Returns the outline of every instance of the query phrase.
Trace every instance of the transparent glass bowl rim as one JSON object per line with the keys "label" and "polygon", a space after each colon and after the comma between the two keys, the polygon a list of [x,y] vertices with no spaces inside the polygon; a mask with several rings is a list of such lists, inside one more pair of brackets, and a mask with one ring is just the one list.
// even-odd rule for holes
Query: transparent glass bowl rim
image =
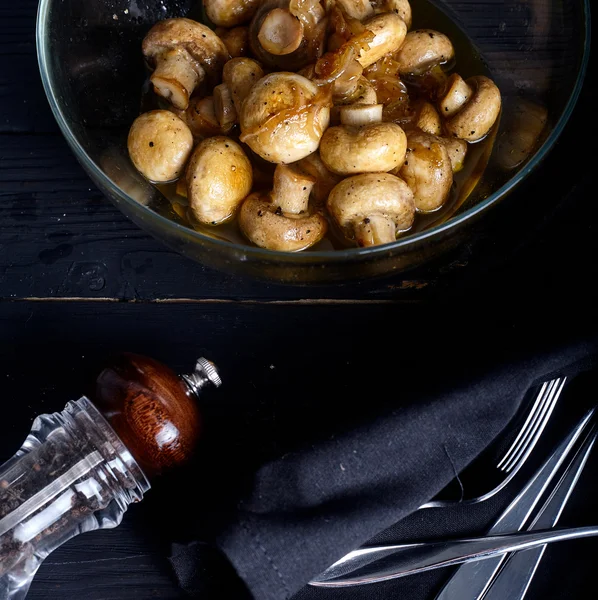
{"label": "transparent glass bowl rim", "polygon": [[44,89],[54,116],[65,138],[82,164],[117,197],[125,203],[132,205],[133,210],[143,210],[160,225],[167,229],[173,229],[183,236],[190,237],[199,243],[207,243],[226,250],[241,251],[258,259],[275,260],[282,257],[309,260],[343,261],[363,257],[373,258],[379,254],[395,253],[401,249],[424,241],[444,232],[448,232],[476,216],[507,195],[539,165],[555,143],[572,114],[582,88],[589,60],[590,48],[590,0],[581,0],[585,17],[584,42],[583,55],[577,79],[562,114],[547,138],[529,162],[508,181],[485,199],[462,213],[449,219],[443,223],[391,243],[378,246],[329,251],[313,251],[298,253],[276,251],[220,240],[206,235],[171,220],[140,204],[121,190],[97,165],[87,153],[72,132],[58,101],[50,75],[49,50],[47,43],[46,27],[48,14],[53,0],[40,0],[37,17],[36,32],[37,57]]}

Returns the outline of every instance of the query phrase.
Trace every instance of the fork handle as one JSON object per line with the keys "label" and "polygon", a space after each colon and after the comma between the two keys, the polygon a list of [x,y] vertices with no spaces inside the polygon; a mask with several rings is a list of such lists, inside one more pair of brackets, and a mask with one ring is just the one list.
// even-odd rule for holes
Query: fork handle
{"label": "fork handle", "polygon": [[589,526],[566,529],[554,529],[475,538],[470,538],[441,542],[428,542],[390,546],[364,548],[351,553],[309,583],[321,587],[345,587],[383,581],[453,565],[486,559],[506,553],[530,549],[549,543],[598,535],[598,526]]}

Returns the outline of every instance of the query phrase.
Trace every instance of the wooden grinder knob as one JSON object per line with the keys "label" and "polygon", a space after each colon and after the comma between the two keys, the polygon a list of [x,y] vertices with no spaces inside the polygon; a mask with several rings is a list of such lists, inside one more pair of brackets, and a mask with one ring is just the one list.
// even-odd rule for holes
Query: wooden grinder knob
{"label": "wooden grinder knob", "polygon": [[147,357],[126,352],[110,362],[97,377],[93,401],[129,450],[147,476],[152,477],[184,463],[192,456],[202,432],[202,419],[197,403],[197,394],[205,384],[210,383],[219,386],[221,382],[214,365],[205,359],[198,359],[194,374],[180,377],[164,364]]}

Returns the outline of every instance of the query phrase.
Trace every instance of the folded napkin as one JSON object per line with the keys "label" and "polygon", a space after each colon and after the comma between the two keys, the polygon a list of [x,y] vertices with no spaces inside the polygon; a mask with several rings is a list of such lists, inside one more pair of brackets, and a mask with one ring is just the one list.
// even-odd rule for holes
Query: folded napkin
{"label": "folded napkin", "polygon": [[[456,337],[453,344],[443,336],[458,335],[459,327],[438,328],[444,339],[443,351],[426,350],[425,343],[411,345],[411,352],[397,351],[394,359],[385,350],[353,367],[352,396],[346,398],[347,405],[363,405],[362,421],[339,419],[337,426],[329,425],[327,433],[260,466],[250,478],[233,509],[222,522],[212,544],[200,542],[175,546],[171,560],[181,586],[194,596],[252,598],[256,600],[284,600],[298,593],[300,598],[362,597],[303,588],[309,580],[345,554],[404,519],[443,488],[508,426],[529,389],[557,375],[573,375],[593,368],[598,351],[598,336],[566,333],[560,338],[551,330],[552,344],[534,334],[528,338],[519,331],[517,348],[507,343],[512,337],[499,327],[470,335],[467,350]],[[416,384],[412,383],[415,365],[420,364]],[[323,393],[334,393],[334,384],[329,382]],[[386,395],[388,401],[376,404],[373,398]],[[452,346],[453,354],[445,352]]]}

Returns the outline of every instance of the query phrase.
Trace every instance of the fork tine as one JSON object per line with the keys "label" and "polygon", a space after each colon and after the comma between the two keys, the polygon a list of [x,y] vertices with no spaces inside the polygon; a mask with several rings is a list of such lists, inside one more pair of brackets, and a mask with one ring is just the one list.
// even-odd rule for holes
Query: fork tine
{"label": "fork tine", "polygon": [[509,464],[505,465],[504,469],[508,472],[516,469],[519,462],[525,460],[534,447],[547,424],[565,384],[566,378],[556,380],[558,384],[553,388],[550,399],[543,414],[541,419],[537,424],[534,431],[530,431],[525,444],[519,450],[517,454],[513,456]]}
{"label": "fork tine", "polygon": [[540,406],[541,406],[547,397],[550,389],[555,380],[550,380],[552,381],[544,382],[529,412],[524,423],[520,429],[515,439],[500,461],[497,466],[500,469],[502,469],[503,464],[508,461],[515,450],[518,446],[524,435],[535,419]]}

